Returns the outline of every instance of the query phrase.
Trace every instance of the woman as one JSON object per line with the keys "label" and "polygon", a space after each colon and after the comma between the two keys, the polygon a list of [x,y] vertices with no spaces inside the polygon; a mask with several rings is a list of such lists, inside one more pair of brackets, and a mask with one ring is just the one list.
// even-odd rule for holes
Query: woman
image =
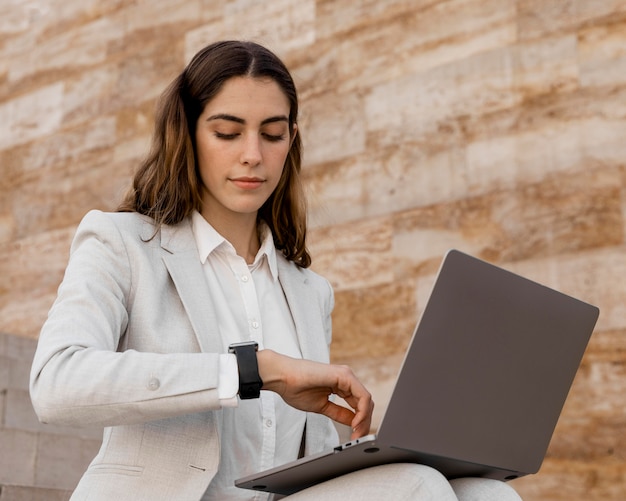
{"label": "woman", "polygon": [[[262,499],[263,495],[233,487],[234,479],[337,445],[337,435],[328,417],[351,427],[353,439],[369,433],[373,406],[371,396],[348,368],[329,364],[330,318],[334,298],[328,282],[308,269],[304,196],[299,178],[301,146],[297,122],[298,104],[295,86],[284,64],[270,51],[254,43],[220,42],[202,49],[164,93],[158,111],[152,151],[138,171],[118,213],[89,212],[77,230],[64,280],[42,331],[31,374],[31,397],[41,421],[72,425],[104,425],[103,445],[78,485],[71,499],[108,500],[112,499],[155,500]],[[348,479],[328,486],[332,495],[356,491]],[[448,483],[436,475],[425,484],[442,486],[455,499]],[[411,479],[427,479],[417,465],[409,465]],[[336,405],[329,398],[334,394],[342,396],[352,409]]]}

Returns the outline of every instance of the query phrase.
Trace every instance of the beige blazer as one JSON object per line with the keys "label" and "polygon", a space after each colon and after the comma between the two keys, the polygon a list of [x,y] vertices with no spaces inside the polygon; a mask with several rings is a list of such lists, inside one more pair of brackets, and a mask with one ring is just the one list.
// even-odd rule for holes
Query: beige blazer
{"label": "beige blazer", "polygon": [[[42,422],[70,425],[101,425],[105,427],[102,447],[79,483],[72,500],[199,500],[218,468],[221,415],[218,394],[218,354],[227,352],[216,329],[215,313],[188,220],[176,226],[164,226],[157,233],[150,219],[135,213],[105,213],[93,210],[82,220],[72,244],[69,262],[56,300],[43,327],[32,366],[30,391],[34,407]],[[329,360],[328,347],[331,337],[332,289],[326,280],[309,270],[300,268],[280,256],[278,260],[280,281],[292,313],[303,357],[324,362]],[[307,417],[305,454],[312,454],[337,443],[337,436],[329,419],[311,413]]]}

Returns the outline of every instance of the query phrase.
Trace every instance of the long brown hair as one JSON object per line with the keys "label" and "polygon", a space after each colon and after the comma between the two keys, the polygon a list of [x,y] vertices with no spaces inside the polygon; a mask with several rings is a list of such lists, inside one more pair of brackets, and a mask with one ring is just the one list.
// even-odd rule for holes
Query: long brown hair
{"label": "long brown hair", "polygon": [[[151,150],[135,174],[132,186],[117,209],[121,212],[138,212],[153,218],[157,226],[178,224],[201,206],[201,182],[196,162],[195,135],[197,121],[207,103],[217,94],[228,79],[239,76],[268,77],[274,80],[284,92],[290,104],[289,130],[293,131],[298,115],[298,99],[294,82],[283,62],[265,47],[252,42],[222,41],[210,45],[198,52],[179,76],[170,84],[161,97],[157,111]],[[299,132],[293,139],[280,180],[275,190],[259,211],[258,215],[271,229],[276,247],[290,260],[302,267],[309,267],[311,259],[306,247],[306,202],[300,177],[302,146]]]}

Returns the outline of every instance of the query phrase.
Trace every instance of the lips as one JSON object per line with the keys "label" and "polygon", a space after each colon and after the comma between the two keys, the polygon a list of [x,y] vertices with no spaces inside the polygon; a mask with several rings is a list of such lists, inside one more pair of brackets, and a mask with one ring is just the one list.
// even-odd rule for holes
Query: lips
{"label": "lips", "polygon": [[245,190],[251,190],[255,189],[259,187],[264,183],[263,179],[255,177],[240,177],[236,178],[232,178],[230,179],[233,184],[238,187]]}

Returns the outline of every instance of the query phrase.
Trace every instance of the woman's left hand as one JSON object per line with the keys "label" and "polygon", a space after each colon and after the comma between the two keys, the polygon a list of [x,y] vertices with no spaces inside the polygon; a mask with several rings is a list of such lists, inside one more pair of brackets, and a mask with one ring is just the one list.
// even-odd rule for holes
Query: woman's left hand
{"label": "woman's left hand", "polygon": [[[338,422],[351,427],[353,439],[369,434],[374,405],[371,395],[348,366],[327,364],[307,360],[295,359],[270,350],[260,350],[257,355],[260,376],[263,381],[263,389],[277,392],[286,403],[300,410],[322,414]],[[350,409],[330,401],[329,397],[334,394],[338,395],[352,408]]]}

